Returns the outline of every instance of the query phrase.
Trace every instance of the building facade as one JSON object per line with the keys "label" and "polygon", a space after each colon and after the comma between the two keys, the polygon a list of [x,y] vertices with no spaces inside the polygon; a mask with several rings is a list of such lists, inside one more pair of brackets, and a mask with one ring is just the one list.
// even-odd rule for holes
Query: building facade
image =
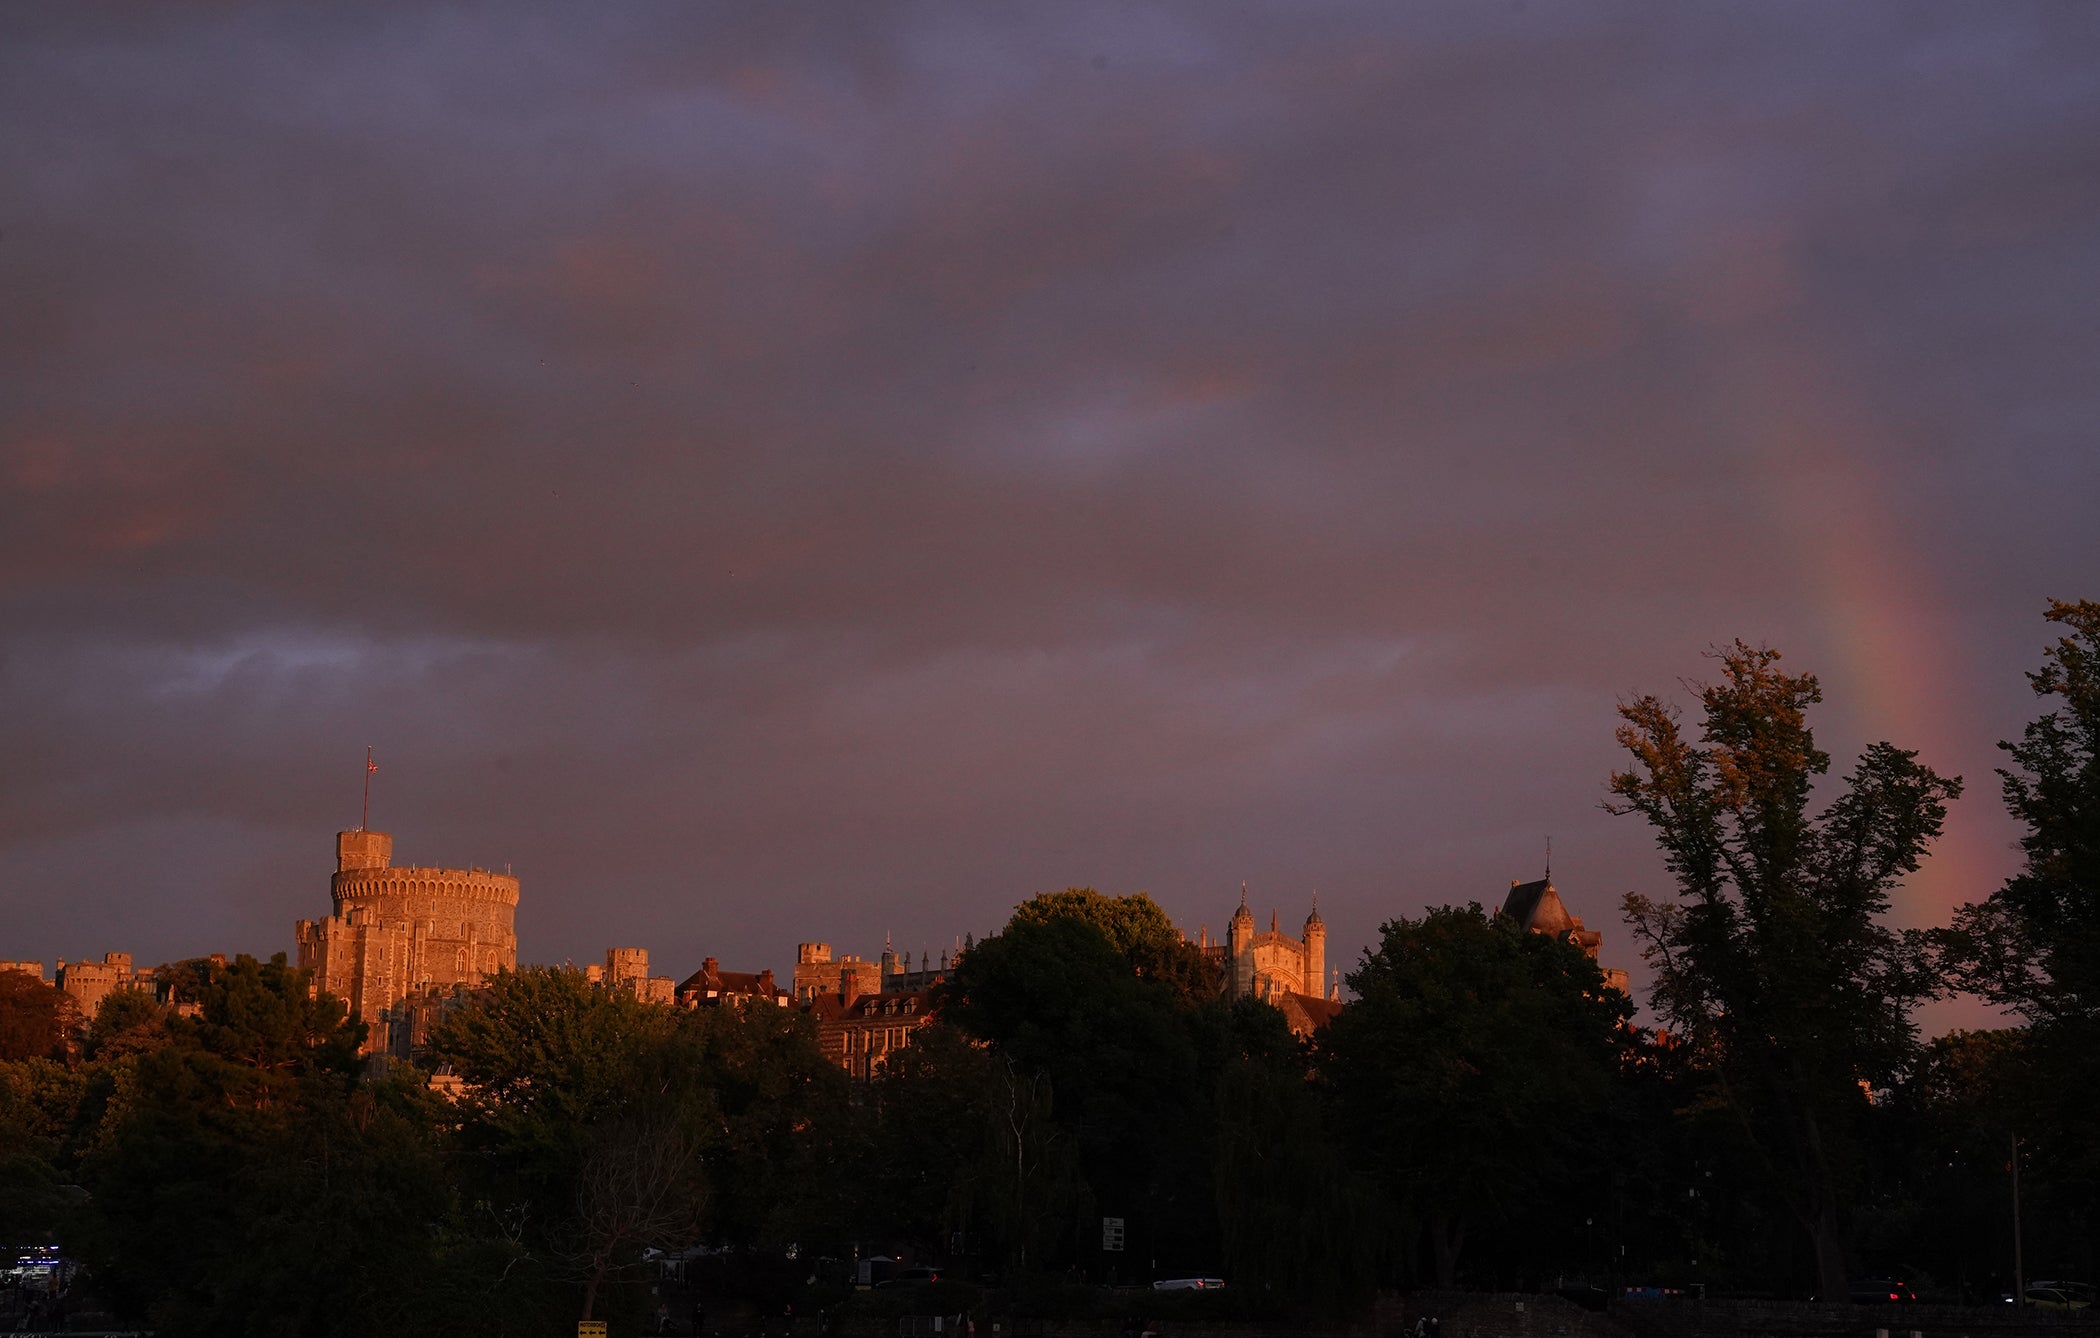
{"label": "building facade", "polygon": [[371,1026],[367,1051],[390,1050],[387,1014],[411,995],[450,995],[459,989],[478,987],[498,971],[515,969],[517,961],[515,920],[520,888],[517,878],[485,870],[391,865],[392,841],[390,834],[359,829],[337,834],[338,868],[330,882],[335,914],[321,921],[299,920],[295,927],[299,967],[312,973],[314,988],[344,999],[352,1015]]}
{"label": "building facade", "polygon": [[676,1002],[677,982],[669,976],[651,976],[647,949],[632,947],[607,948],[604,965],[586,967],[586,976],[592,983],[609,992],[629,995],[643,1002],[669,1005]]}
{"label": "building facade", "polygon": [[[1527,882],[1513,881],[1500,913],[1514,919],[1525,930],[1564,939],[1581,948],[1594,961],[1598,960],[1601,948],[1602,934],[1585,928],[1582,920],[1567,909],[1549,877]],[[1607,985],[1622,992],[1630,992],[1628,973],[1622,969],[1599,965]]]}
{"label": "building facade", "polygon": [[92,1020],[103,1000],[113,993],[129,990],[155,991],[156,987],[156,971],[151,968],[141,971],[134,968],[132,954],[120,952],[107,952],[100,961],[81,960],[70,963],[61,958],[57,964],[57,986],[75,1000],[84,1021]]}
{"label": "building facade", "polygon": [[834,958],[831,944],[808,942],[797,945],[797,958],[793,978],[793,990],[798,1006],[808,1007],[820,997],[854,998],[864,994],[880,993],[882,989],[882,964],[851,954]]}
{"label": "building facade", "polygon": [[850,1001],[835,995],[819,996],[808,1006],[817,1023],[818,1043],[825,1056],[858,1081],[870,1079],[879,1071],[891,1053],[909,1043],[912,1033],[935,1018],[930,991],[916,990],[895,993],[866,994]]}
{"label": "building facade", "polygon": [[1325,957],[1326,927],[1317,909],[1317,897],[1298,937],[1281,933],[1277,912],[1272,910],[1270,930],[1259,931],[1243,885],[1240,903],[1229,922],[1225,941],[1213,944],[1205,931],[1198,944],[1219,966],[1226,999],[1259,998],[1282,1010],[1293,1033],[1304,1036],[1326,1025],[1341,1008],[1339,979],[1329,980]]}
{"label": "building facade", "polygon": [[771,1006],[790,1007],[796,1001],[791,993],[778,987],[770,968],[754,973],[721,971],[717,958],[705,957],[700,969],[676,987],[676,1003],[689,1008],[732,1006],[741,1006],[754,1003]]}

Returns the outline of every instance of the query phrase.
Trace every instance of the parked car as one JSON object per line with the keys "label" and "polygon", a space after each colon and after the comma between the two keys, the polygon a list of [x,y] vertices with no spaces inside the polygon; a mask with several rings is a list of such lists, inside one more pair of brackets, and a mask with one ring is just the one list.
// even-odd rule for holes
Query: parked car
{"label": "parked car", "polygon": [[2080,1310],[2088,1308],[2094,1301],[2093,1288],[2085,1284],[2058,1282],[2042,1282],[2028,1287],[2024,1293],[2025,1304],[2039,1309]]}
{"label": "parked car", "polygon": [[1849,1296],[1852,1303],[1870,1305],[1908,1304],[1916,1302],[1915,1292],[1909,1285],[1898,1280],[1886,1279],[1859,1280],[1850,1284]]}
{"label": "parked car", "polygon": [[1186,1277],[1182,1278],[1156,1280],[1152,1285],[1153,1289],[1161,1291],[1192,1290],[1212,1290],[1223,1289],[1226,1285],[1223,1279],[1211,1277]]}
{"label": "parked car", "polygon": [[902,1269],[886,1280],[875,1285],[879,1287],[908,1286],[940,1281],[942,1274],[941,1270],[933,1267],[920,1266]]}

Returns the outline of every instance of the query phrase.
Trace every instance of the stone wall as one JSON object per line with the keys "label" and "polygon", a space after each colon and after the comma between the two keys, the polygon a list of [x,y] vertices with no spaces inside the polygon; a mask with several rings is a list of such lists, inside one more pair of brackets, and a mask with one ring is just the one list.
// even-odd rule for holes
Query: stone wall
{"label": "stone wall", "polygon": [[478,868],[464,869],[391,865],[392,839],[386,832],[350,831],[337,834],[338,869],[330,882],[335,914],[323,921],[299,921],[295,927],[299,966],[312,972],[316,987],[345,1000],[353,1015],[372,1025],[368,1049],[384,1048],[387,1012],[411,994],[441,993],[482,984],[495,972],[517,967],[515,912],[519,898],[519,880]]}

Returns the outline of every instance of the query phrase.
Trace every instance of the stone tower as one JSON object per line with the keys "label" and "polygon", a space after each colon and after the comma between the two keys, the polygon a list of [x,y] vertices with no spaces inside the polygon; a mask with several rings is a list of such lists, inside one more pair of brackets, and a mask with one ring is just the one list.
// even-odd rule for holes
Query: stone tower
{"label": "stone tower", "polygon": [[1303,929],[1303,952],[1305,961],[1302,993],[1324,997],[1326,976],[1325,955],[1326,928],[1317,908],[1317,895],[1315,893],[1311,910]]}
{"label": "stone tower", "polygon": [[1224,954],[1226,994],[1233,998],[1249,996],[1272,1000],[1288,993],[1318,999],[1325,998],[1325,926],[1315,906],[1305,922],[1302,938],[1281,933],[1279,915],[1273,911],[1268,931],[1259,931],[1243,886],[1241,903],[1229,922]]}
{"label": "stone tower", "polygon": [[1256,922],[1246,902],[1246,889],[1243,883],[1240,905],[1228,923],[1226,989],[1227,997],[1242,997],[1255,993],[1255,974],[1252,948],[1256,933]]}
{"label": "stone tower", "polygon": [[1280,1010],[1294,1035],[1309,1036],[1332,1020],[1341,1008],[1338,990],[1330,990],[1325,982],[1327,929],[1318,911],[1316,895],[1301,936],[1290,936],[1280,931],[1280,915],[1272,910],[1270,928],[1261,932],[1248,905],[1244,884],[1240,904],[1230,920],[1225,941],[1210,951],[1222,967],[1224,992],[1227,999],[1257,998]]}
{"label": "stone tower", "polygon": [[371,1025],[367,1049],[386,1048],[385,1013],[408,996],[478,986],[499,970],[515,969],[517,948],[514,920],[520,887],[516,878],[483,870],[391,865],[392,837],[387,833],[356,829],[337,834],[338,867],[331,881],[334,914],[322,921],[300,920],[295,927],[299,968],[312,972],[315,988],[343,999],[353,1015]]}

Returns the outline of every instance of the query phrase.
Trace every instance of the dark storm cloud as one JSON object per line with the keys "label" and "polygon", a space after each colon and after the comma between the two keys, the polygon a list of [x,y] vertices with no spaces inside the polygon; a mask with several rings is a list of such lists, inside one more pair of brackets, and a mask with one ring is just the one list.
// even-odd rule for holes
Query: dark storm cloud
{"label": "dark storm cloud", "polygon": [[[1658,873],[1640,832],[1597,814],[1615,695],[1694,673],[1709,641],[1766,638],[1826,675],[1839,743],[1885,731],[1980,781],[2021,717],[2042,599],[2100,592],[2090,509],[2100,255],[2100,31],[2078,7],[1870,5],[1653,11],[1540,4],[1510,7],[507,7],[26,9],[0,59],[0,368],[1,868],[21,954],[285,947],[290,917],[322,912],[327,832],[350,820],[359,747],[381,746],[379,823],[416,859],[518,865],[527,956],[591,955],[611,940],[782,966],[797,936],[868,950],[886,926],[912,944],[991,927],[1028,891],[1071,882],[1154,889],[1187,922],[1223,920],[1242,877],[1297,916],[1315,885],[1344,946],[1425,902],[1491,897],[1557,834],[1557,878],[1593,923]],[[1980,783],[1906,915],[1923,920],[2002,875],[2004,826]]]}

